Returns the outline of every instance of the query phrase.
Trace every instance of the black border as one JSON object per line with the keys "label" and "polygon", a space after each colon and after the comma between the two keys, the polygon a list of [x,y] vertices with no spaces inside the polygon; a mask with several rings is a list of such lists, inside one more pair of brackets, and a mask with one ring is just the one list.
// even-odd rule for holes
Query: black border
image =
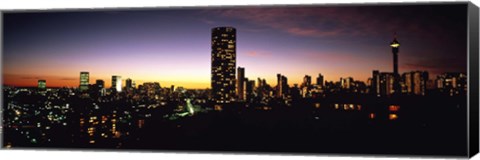
{"label": "black border", "polygon": [[469,95],[469,100],[468,121],[469,125],[468,138],[468,153],[469,159],[475,155],[479,152],[479,81],[479,19],[479,9],[476,5],[469,1],[468,10],[468,43],[469,65],[468,67],[469,71],[468,75]]}

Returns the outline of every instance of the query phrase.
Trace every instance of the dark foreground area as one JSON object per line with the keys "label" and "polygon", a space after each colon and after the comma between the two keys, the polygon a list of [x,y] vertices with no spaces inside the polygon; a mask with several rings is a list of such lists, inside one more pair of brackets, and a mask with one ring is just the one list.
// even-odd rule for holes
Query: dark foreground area
{"label": "dark foreground area", "polygon": [[[467,141],[466,100],[465,96],[449,97],[431,97],[407,97],[396,99],[375,99],[364,97],[360,101],[344,103],[338,103],[342,99],[333,97],[317,100],[313,99],[295,103],[291,106],[275,107],[243,106],[246,104],[235,104],[224,106],[222,111],[210,110],[206,112],[198,112],[193,115],[175,118],[165,118],[167,114],[162,111],[151,112],[151,117],[139,124],[134,124],[120,136],[113,135],[109,137],[95,133],[87,136],[90,130],[77,125],[78,121],[73,122],[69,126],[53,128],[48,131],[39,131],[51,135],[48,140],[36,140],[35,143],[25,137],[24,133],[20,134],[20,130],[35,132],[36,127],[22,129],[5,127],[4,146],[18,148],[104,149],[118,151],[127,150],[152,151],[218,151],[241,152],[299,153],[362,154],[384,154],[452,156],[463,156],[467,154]],[[102,127],[96,127],[95,131],[100,132]],[[400,108],[391,108],[393,103]],[[113,131],[104,127],[107,132]],[[119,131],[121,126],[117,123]]]}

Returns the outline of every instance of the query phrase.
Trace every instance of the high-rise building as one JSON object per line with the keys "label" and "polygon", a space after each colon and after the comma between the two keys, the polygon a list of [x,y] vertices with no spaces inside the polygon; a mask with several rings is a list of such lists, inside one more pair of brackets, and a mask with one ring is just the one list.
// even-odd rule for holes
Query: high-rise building
{"label": "high-rise building", "polygon": [[96,79],[96,83],[95,85],[96,91],[97,91],[99,95],[104,96],[106,92],[105,86],[105,82],[102,80],[98,79],[97,81]]}
{"label": "high-rise building", "polygon": [[46,88],[46,80],[38,80],[38,89],[43,90],[47,89]]}
{"label": "high-rise building", "polygon": [[374,70],[371,82],[371,87],[370,92],[379,97],[382,96],[389,96],[396,92],[394,90],[394,86],[395,78],[394,73],[382,72],[377,71],[379,70]]}
{"label": "high-rise building", "polygon": [[237,78],[237,96],[239,101],[244,101],[245,99],[245,81],[246,83],[245,76],[245,69],[241,67],[238,67]]}
{"label": "high-rise building", "polygon": [[340,78],[341,87],[342,89],[346,89],[348,90],[352,88],[353,86],[354,81],[352,77],[349,77],[345,78]]}
{"label": "high-rise building", "polygon": [[286,93],[287,95],[288,89],[288,81],[287,77],[284,76],[280,74],[277,74],[277,78],[276,97],[278,98],[282,98]]}
{"label": "high-rise building", "polygon": [[408,94],[421,95],[426,95],[428,76],[428,72],[424,71],[413,71],[411,72],[407,72],[402,75],[404,87],[403,92]]}
{"label": "high-rise building", "polygon": [[282,76],[281,74],[277,74],[277,80],[276,93],[276,97],[278,98],[282,97],[282,87],[283,89],[282,80]]}
{"label": "high-rise building", "polygon": [[218,27],[212,29],[211,52],[212,59],[211,72],[211,76],[212,96],[216,103],[229,103],[233,101],[235,97],[236,85],[236,79],[235,75],[236,69],[236,29],[232,27]]}
{"label": "high-rise building", "polygon": [[400,76],[398,70],[398,56],[399,48],[400,44],[397,39],[397,35],[395,33],[393,41],[390,44],[391,49],[392,47],[393,59],[393,65],[394,87],[394,93],[401,93]]}
{"label": "high-rise building", "polygon": [[128,90],[129,90],[135,87],[133,85],[132,83],[132,79],[128,78],[127,78],[125,82],[126,86],[124,87]]}
{"label": "high-rise building", "polygon": [[325,85],[324,84],[324,76],[323,75],[319,73],[319,74],[316,80],[316,85],[321,86]]}
{"label": "high-rise building", "polygon": [[303,79],[302,87],[303,85],[303,87],[307,87],[311,86],[312,82],[311,84],[311,76],[307,75],[305,75]]}
{"label": "high-rise building", "polygon": [[112,78],[112,87],[111,85],[112,90],[116,91],[117,92],[121,92],[122,90],[122,80],[121,76],[115,75],[113,75]]}
{"label": "high-rise building", "polygon": [[245,80],[246,84],[245,82],[246,89],[245,87],[246,93],[245,91],[246,95],[245,100],[248,102],[252,102],[254,97],[254,95],[255,81],[253,80],[248,80],[248,78],[246,78]]}
{"label": "high-rise building", "polygon": [[89,86],[89,72],[80,72],[80,83],[79,87],[80,91],[84,91],[88,90]]}
{"label": "high-rise building", "polygon": [[371,83],[370,88],[370,93],[371,93],[379,97],[380,95],[381,97],[380,92],[380,74],[378,70],[374,70],[372,73]]}
{"label": "high-rise building", "polygon": [[380,72],[381,79],[380,83],[381,87],[380,94],[383,95],[387,96],[391,95],[395,93],[395,77],[396,77],[393,73],[383,72],[381,74]]}
{"label": "high-rise building", "polygon": [[393,58],[393,72],[394,74],[398,74],[398,55],[400,43],[398,42],[396,34],[395,35],[393,40],[390,44],[391,48],[392,48]]}

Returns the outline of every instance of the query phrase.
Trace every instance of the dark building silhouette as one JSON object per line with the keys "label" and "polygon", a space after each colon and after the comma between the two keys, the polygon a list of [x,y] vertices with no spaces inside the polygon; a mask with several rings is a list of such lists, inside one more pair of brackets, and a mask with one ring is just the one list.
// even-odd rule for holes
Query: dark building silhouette
{"label": "dark building silhouette", "polygon": [[401,93],[400,76],[398,70],[398,55],[400,43],[398,42],[396,33],[395,33],[393,41],[390,43],[391,49],[392,47],[393,59],[393,67],[394,85],[394,93]]}
{"label": "dark building silhouette", "polygon": [[277,74],[277,85],[276,90],[277,88],[276,97],[278,98],[282,98],[286,93],[287,95],[288,89],[288,81],[286,77],[280,74]]}
{"label": "dark building silhouette", "polygon": [[307,75],[305,75],[303,81],[302,86],[307,87],[311,86],[312,84],[311,76]]}
{"label": "dark building silhouette", "polygon": [[104,96],[106,92],[105,86],[105,82],[102,80],[98,79],[97,81],[96,79],[96,85],[95,83],[96,92],[99,94],[97,95]]}
{"label": "dark building silhouette", "polygon": [[80,91],[84,91],[88,90],[89,86],[89,72],[80,72],[80,83],[79,87]]}
{"label": "dark building silhouette", "polygon": [[245,82],[246,84],[245,75],[245,69],[246,68],[238,67],[237,78],[237,96],[239,101],[244,101],[245,99]]}
{"label": "dark building silhouette", "polygon": [[255,95],[254,96],[255,82],[254,80],[249,80],[247,77],[245,80],[245,91],[246,95],[245,96],[245,100],[250,103],[252,102]]}
{"label": "dark building silhouette", "polygon": [[46,88],[46,80],[38,80],[38,89],[43,90],[47,89]]}
{"label": "dark building silhouette", "polygon": [[96,80],[96,86],[100,89],[101,89],[105,88],[105,82],[104,81],[99,79],[100,80]]}
{"label": "dark building silhouette", "polygon": [[134,88],[132,81],[132,79],[128,78],[127,78],[125,82],[126,86],[124,87],[128,90]]}
{"label": "dark building silhouette", "polygon": [[390,45],[392,49],[393,57],[393,72],[394,74],[398,74],[398,57],[399,47],[400,45],[397,39],[396,33],[394,37],[394,38]]}
{"label": "dark building silhouette", "polygon": [[236,65],[236,29],[232,27],[218,27],[212,29],[212,33],[211,48],[212,52],[211,54],[212,58],[211,75],[212,97],[216,103],[229,103],[233,101],[235,97],[236,77],[235,79]]}
{"label": "dark building silhouette", "polygon": [[316,80],[316,85],[321,86],[325,85],[324,84],[324,76],[323,75],[319,73],[319,74]]}

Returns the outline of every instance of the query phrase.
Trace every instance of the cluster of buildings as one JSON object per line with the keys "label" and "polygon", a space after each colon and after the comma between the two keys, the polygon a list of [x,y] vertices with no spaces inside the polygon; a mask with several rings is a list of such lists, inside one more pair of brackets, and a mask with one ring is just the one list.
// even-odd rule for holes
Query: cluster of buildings
{"label": "cluster of buildings", "polygon": [[257,87],[255,87],[255,81],[245,77],[245,68],[239,66],[235,74],[236,60],[236,32],[235,28],[229,27],[212,28],[212,70],[211,75],[212,97],[216,103],[228,103],[238,101],[250,101],[253,97],[258,96],[263,97],[265,93],[271,97],[278,98],[284,98],[299,96],[306,98],[332,93],[355,93],[372,94],[381,97],[387,97],[401,94],[404,95],[419,95],[423,96],[427,94],[427,90],[432,89],[436,89],[441,92],[447,93],[452,96],[465,93],[467,89],[466,73],[446,73],[438,76],[432,88],[432,83],[429,79],[429,74],[425,71],[413,71],[400,74],[398,70],[398,56],[400,44],[395,36],[390,45],[393,55],[393,72],[381,72],[377,70],[373,70],[372,77],[368,79],[367,83],[360,81],[355,81],[352,77],[340,78],[339,82],[325,81],[323,75],[320,73],[316,79],[316,83],[312,85],[312,77],[306,74],[300,87],[296,83],[292,88],[288,84],[288,78],[281,74],[277,74],[277,85],[274,87],[267,87],[268,85],[264,79],[258,78]]}
{"label": "cluster of buildings", "polygon": [[[380,97],[387,97],[401,94],[404,95],[426,95],[428,90],[436,90],[451,95],[465,94],[467,89],[467,78],[465,73],[445,73],[439,76],[434,80],[429,80],[429,74],[425,71],[416,71],[406,72],[401,75],[398,71],[398,55],[400,44],[395,36],[390,45],[393,55],[393,72],[382,72],[374,70],[371,77],[366,82],[355,80],[351,77],[343,77],[337,82],[329,81],[325,81],[323,76],[320,72],[316,78],[315,83],[312,83],[312,76],[306,74],[301,85],[296,84],[289,86],[287,77],[281,74],[277,74],[277,85],[273,87],[266,83],[265,79],[260,78],[256,81],[245,76],[245,67],[236,67],[236,29],[232,27],[218,27],[212,29],[211,46],[211,85],[210,100],[220,104],[236,102],[253,102],[255,99],[261,101],[269,98],[286,99],[291,99],[292,97],[309,98],[321,97],[329,94],[346,93],[371,94]],[[79,91],[93,91],[100,96],[105,95],[108,91],[114,93],[131,90],[137,88],[135,81],[129,78],[125,80],[125,87],[121,76],[113,75],[111,81],[111,88],[107,91],[104,80],[96,80],[96,84],[89,84],[89,72],[80,72],[80,80]],[[139,88],[143,88],[149,92],[157,92],[161,85],[157,83],[146,83],[137,87]],[[38,89],[46,89],[46,80],[38,80]],[[170,87],[173,91],[174,86]]]}

